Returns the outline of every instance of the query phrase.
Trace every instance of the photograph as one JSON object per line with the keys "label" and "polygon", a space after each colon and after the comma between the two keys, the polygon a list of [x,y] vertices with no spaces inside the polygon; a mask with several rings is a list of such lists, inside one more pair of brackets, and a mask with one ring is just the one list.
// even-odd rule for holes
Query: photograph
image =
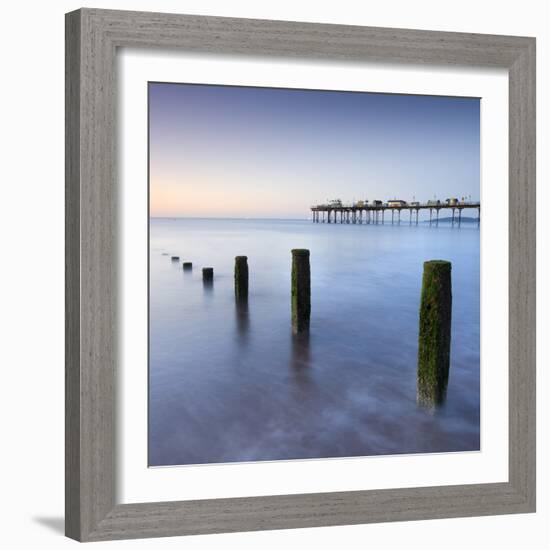
{"label": "photograph", "polygon": [[156,82],[148,82],[149,207],[149,350],[148,467],[480,451],[480,98]]}
{"label": "photograph", "polygon": [[550,457],[550,378],[539,365],[550,364],[549,332],[550,217],[541,215],[550,198],[550,185],[542,183],[550,176],[550,109],[544,107],[550,84],[550,29],[544,3],[531,0],[512,5],[467,0],[450,8],[435,0],[331,3],[250,0],[183,2],[115,0],[83,6],[75,0],[53,3],[32,1],[3,4],[3,194],[2,395],[3,547],[9,550],[71,550],[81,543],[99,543],[98,550],[229,550],[353,550],[368,547],[395,550],[464,550],[472,546],[512,550],[549,547],[550,479],[544,468]]}

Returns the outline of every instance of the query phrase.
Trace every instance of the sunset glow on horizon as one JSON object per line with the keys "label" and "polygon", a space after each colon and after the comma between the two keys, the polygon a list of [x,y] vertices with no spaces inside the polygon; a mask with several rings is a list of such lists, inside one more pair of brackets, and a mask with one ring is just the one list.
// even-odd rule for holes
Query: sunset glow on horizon
{"label": "sunset glow on horizon", "polygon": [[338,198],[344,201],[398,198],[406,200],[471,196],[472,200],[479,200],[480,170],[480,101],[476,98],[461,98],[185,84],[149,83],[150,216],[155,217],[308,218],[310,205]]}

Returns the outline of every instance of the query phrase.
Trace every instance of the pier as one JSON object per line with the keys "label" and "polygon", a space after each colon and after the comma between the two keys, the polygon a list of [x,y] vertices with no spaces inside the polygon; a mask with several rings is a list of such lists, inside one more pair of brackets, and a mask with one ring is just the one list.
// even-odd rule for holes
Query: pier
{"label": "pier", "polygon": [[384,203],[380,201],[374,201],[370,203],[366,201],[361,201],[347,206],[338,201],[332,201],[327,204],[313,205],[311,209],[313,223],[368,224],[383,224],[390,221],[391,215],[391,224],[402,224],[401,215],[402,211],[408,212],[409,216],[404,221],[410,225],[418,225],[420,210],[429,211],[429,224],[439,225],[439,214],[441,210],[451,211],[451,224],[461,226],[462,212],[467,209],[477,211],[477,222],[479,227],[480,217],[480,202],[474,202],[455,199],[448,199],[444,202],[436,200],[424,203],[416,202],[408,202],[400,200],[391,200]]}

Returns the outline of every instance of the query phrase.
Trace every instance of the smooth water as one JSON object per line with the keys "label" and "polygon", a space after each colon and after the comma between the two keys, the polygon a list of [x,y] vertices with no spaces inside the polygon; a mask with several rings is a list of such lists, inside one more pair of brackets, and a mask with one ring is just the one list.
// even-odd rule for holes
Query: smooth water
{"label": "smooth water", "polygon": [[[181,219],[152,219],[150,223],[150,310],[149,461],[150,466],[207,463],[478,450],[480,443],[480,270],[479,230],[475,227],[384,225],[313,224],[305,221]],[[434,411],[416,406],[416,368],[419,306],[423,261],[431,259],[449,259],[452,263],[453,307],[450,376],[446,404]],[[290,325],[290,273],[292,248],[308,248],[311,252],[312,316],[309,337],[293,337]],[[249,308],[236,307],[233,286],[234,256],[247,254],[250,273]],[[202,266],[214,266],[215,278],[212,288],[202,286]],[[181,261],[193,261],[192,273],[182,271]],[[180,255],[180,262],[172,262],[170,255]]]}

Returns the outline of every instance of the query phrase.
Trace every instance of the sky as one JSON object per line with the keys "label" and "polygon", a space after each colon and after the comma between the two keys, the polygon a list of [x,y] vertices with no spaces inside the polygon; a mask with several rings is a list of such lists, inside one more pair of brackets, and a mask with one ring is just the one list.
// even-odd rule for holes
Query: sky
{"label": "sky", "polygon": [[480,200],[480,99],[352,92],[301,90],[166,83],[149,83],[150,216],[158,217],[280,218],[303,219],[309,217],[309,206],[340,198],[344,203],[360,200],[387,200],[393,198],[424,201],[436,198],[463,197]]}

